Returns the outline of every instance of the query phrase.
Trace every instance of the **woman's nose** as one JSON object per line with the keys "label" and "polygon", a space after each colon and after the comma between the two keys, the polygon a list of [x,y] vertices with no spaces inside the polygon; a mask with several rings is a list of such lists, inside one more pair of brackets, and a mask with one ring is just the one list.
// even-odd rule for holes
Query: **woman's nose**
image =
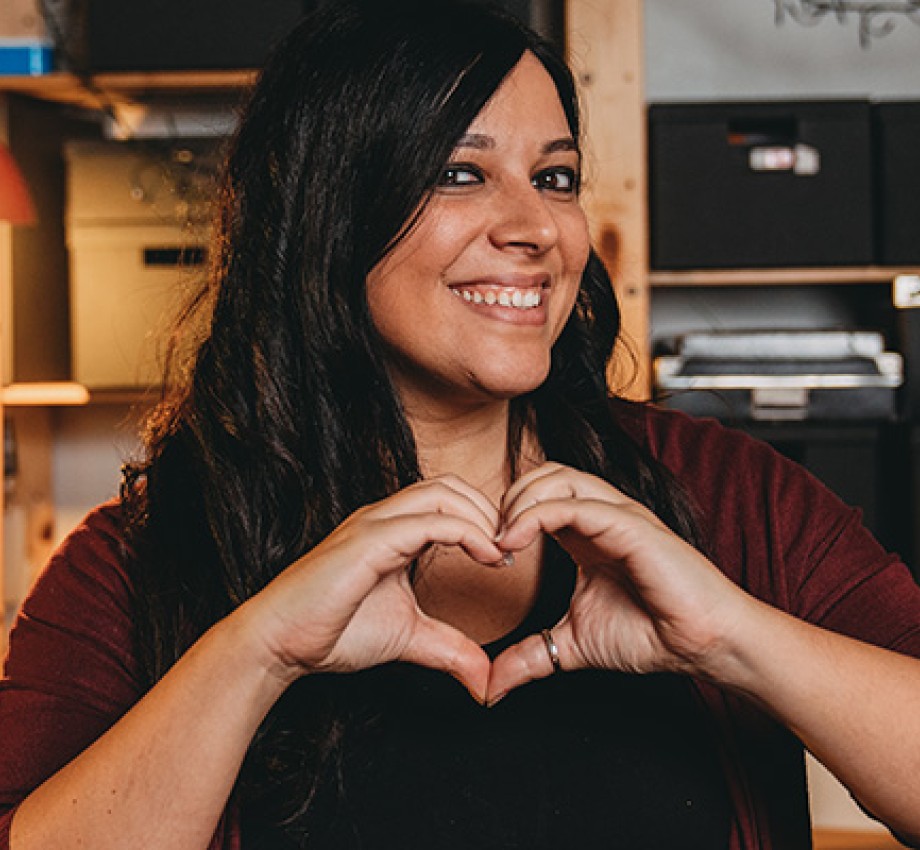
{"label": "woman's nose", "polygon": [[503,187],[495,194],[496,216],[490,230],[490,238],[494,246],[503,250],[516,249],[529,254],[543,254],[555,245],[559,234],[557,223],[540,191],[528,182],[526,186]]}

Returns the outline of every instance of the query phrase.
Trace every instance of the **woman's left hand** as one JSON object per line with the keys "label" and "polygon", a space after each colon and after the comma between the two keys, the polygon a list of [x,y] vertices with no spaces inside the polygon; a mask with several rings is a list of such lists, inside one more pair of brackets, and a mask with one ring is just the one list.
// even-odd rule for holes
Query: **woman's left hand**
{"label": "woman's left hand", "polygon": [[[698,551],[667,528],[653,513],[597,477],[549,462],[519,479],[502,500],[503,530],[498,546],[512,552],[524,548],[540,533],[550,534],[568,551],[579,571],[569,611],[552,630],[562,670],[597,668],[642,673],[668,670],[707,676],[719,653],[731,643],[725,639],[742,624],[747,606],[754,602]],[[554,672],[542,635],[534,635],[504,651],[493,663],[489,686],[489,703],[494,703],[513,688]]]}

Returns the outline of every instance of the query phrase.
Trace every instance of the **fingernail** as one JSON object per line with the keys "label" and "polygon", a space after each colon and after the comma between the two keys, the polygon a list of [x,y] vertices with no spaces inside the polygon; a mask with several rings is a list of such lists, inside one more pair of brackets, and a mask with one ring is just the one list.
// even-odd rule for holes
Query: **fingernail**
{"label": "fingernail", "polygon": [[507,690],[495,696],[491,696],[487,699],[485,703],[485,707],[491,709],[501,700],[507,695]]}
{"label": "fingernail", "polygon": [[459,677],[455,677],[460,684],[464,687],[477,704],[484,707],[486,704],[486,695],[478,693],[468,684]]}

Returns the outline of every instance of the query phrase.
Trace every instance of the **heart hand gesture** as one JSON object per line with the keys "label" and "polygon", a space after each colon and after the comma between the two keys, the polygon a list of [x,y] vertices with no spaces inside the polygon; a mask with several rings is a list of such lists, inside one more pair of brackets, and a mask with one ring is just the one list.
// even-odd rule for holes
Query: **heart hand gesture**
{"label": "heart hand gesture", "polygon": [[500,564],[504,553],[494,543],[498,520],[498,510],[477,490],[453,475],[420,482],[352,514],[327,538],[282,573],[236,612],[251,634],[257,635],[268,656],[265,666],[286,683],[313,672],[352,672],[396,659],[444,671],[461,681],[480,702],[485,700],[490,664],[482,648],[456,629],[425,614],[419,607],[406,568],[431,545],[457,546],[483,565]]}
{"label": "heart hand gesture", "polygon": [[[652,513],[599,478],[550,462],[518,480],[505,496],[502,507],[503,525],[500,547],[512,552],[527,546],[540,533],[552,534],[574,559],[579,571],[569,611],[552,630],[562,669],[598,668],[631,672],[678,671],[705,675],[708,660],[718,651],[723,637],[740,621],[748,597],[701,554],[673,533]],[[553,673],[553,665],[542,635],[534,635],[504,651],[493,663],[489,685],[489,703],[494,703],[514,687]]]}

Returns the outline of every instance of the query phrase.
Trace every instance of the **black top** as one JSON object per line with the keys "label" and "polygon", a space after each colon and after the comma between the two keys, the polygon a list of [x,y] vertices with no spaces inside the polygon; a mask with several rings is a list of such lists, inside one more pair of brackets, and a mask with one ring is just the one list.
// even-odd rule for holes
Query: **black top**
{"label": "black top", "polygon": [[[709,719],[698,704],[687,679],[665,674],[640,676],[598,671],[567,672],[514,690],[491,710],[478,705],[460,684],[447,675],[406,664],[391,664],[358,674],[371,721],[345,735],[342,803],[326,834],[312,836],[307,848],[494,849],[503,848],[622,848],[626,850],[714,850],[728,846],[732,810]],[[524,622],[505,638],[485,648],[492,657],[521,638],[555,624],[565,612],[574,584],[574,565],[556,545],[548,541],[546,567],[537,603]],[[257,846],[281,847],[263,834]]]}

